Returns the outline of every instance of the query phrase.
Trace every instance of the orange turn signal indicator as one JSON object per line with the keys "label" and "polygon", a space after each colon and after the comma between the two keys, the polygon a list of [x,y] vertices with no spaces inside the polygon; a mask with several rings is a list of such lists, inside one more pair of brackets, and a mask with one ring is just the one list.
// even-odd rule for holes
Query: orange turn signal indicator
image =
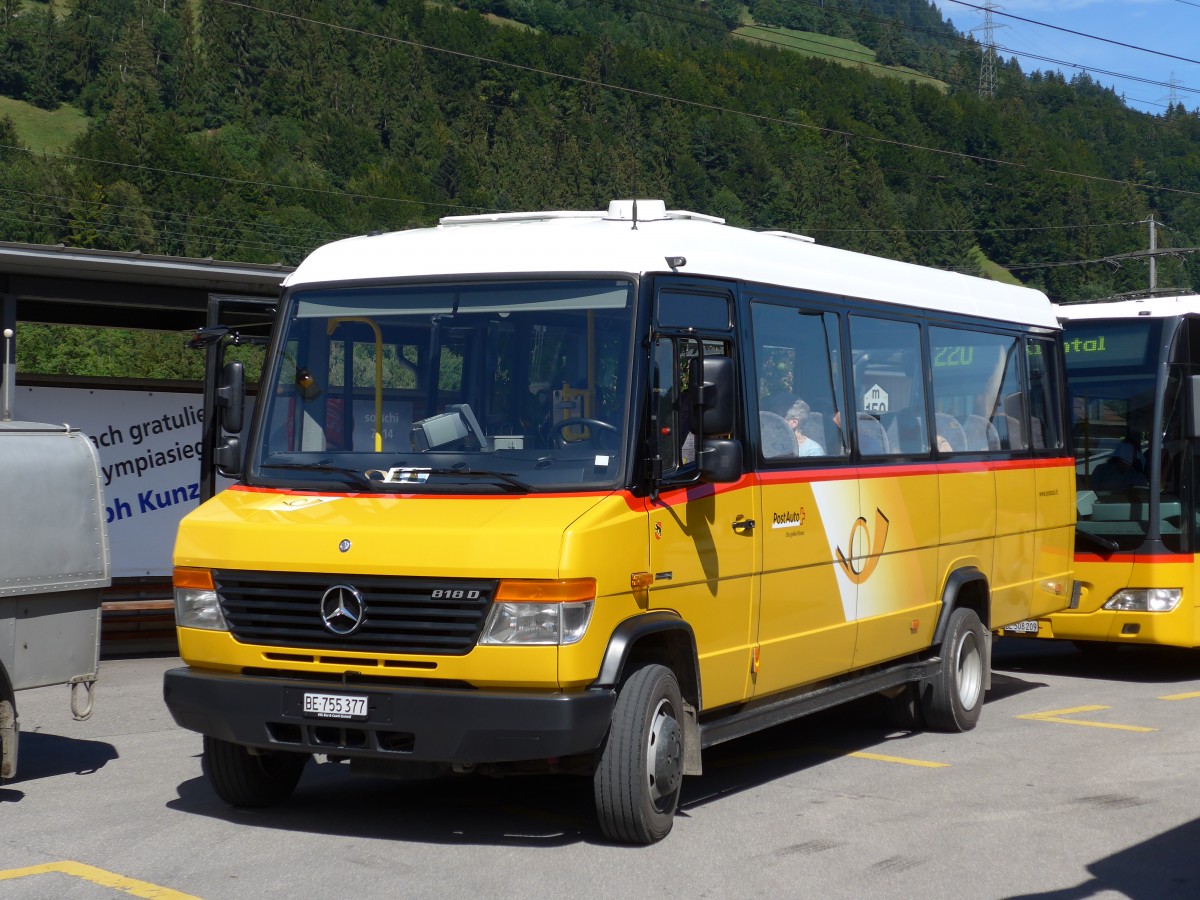
{"label": "orange turn signal indicator", "polygon": [[591,578],[561,580],[502,580],[496,591],[495,602],[539,602],[543,603],[576,602],[594,600],[596,596],[596,581]]}
{"label": "orange turn signal indicator", "polygon": [[652,586],[655,579],[652,573],[646,572],[636,572],[631,574],[631,588],[634,590],[645,590]]}
{"label": "orange turn signal indicator", "polygon": [[210,590],[215,590],[211,570],[185,567],[174,567],[172,581],[175,588]]}

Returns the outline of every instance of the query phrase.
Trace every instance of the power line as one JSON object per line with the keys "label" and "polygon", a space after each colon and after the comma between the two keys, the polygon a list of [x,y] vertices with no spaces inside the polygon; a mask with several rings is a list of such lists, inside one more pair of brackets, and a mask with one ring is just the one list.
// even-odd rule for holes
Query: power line
{"label": "power line", "polygon": [[1190,196],[1200,196],[1200,192],[1160,185],[1153,185],[1053,168],[1040,168],[1024,163],[939,148],[805,123],[781,117],[733,109],[716,104],[674,97],[663,93],[632,88],[595,79],[553,71],[397,37],[281,11],[271,10],[238,0],[216,0],[223,4],[366,37],[374,38],[419,49],[524,72],[624,93],[628,95],[674,103],[694,108],[740,116],[752,120],[813,131],[827,135],[860,140],[901,148],[928,152],[948,157],[992,164],[1024,171],[1035,171],[1089,181]]}
{"label": "power line", "polygon": [[[319,233],[330,239],[348,237],[348,233],[329,230],[321,230],[306,226],[281,223],[269,223],[261,219],[252,222],[231,219],[223,215],[206,215],[192,212],[182,213],[178,210],[159,210],[151,207],[115,203],[111,201],[83,200],[72,196],[24,191],[11,188],[0,188],[0,195],[25,198],[32,202],[42,201],[61,205],[72,204],[116,210],[126,210],[161,219],[165,222],[178,221],[204,229],[214,230],[233,225],[253,228],[261,232],[294,239],[310,234]],[[210,221],[215,224],[204,224]]]}
{"label": "power line", "polygon": [[[1155,189],[1192,196],[1200,196],[1200,192],[1150,185],[1054,169],[1038,169],[1031,165],[931,147],[818,126],[675,97],[669,95],[634,89],[468,53],[447,49],[286,13],[277,12],[230,0],[220,0],[228,5],[279,16],[317,26],[361,35],[490,64],[630,94],[819,132],[826,135],[853,138],[920,151],[930,152],[954,158],[1121,185]],[[355,193],[333,189],[306,188],[230,177],[188,172],[60,154],[48,154],[60,158],[236,184],[303,191],[352,199],[364,199],[463,210],[481,210],[486,208]],[[229,242],[249,246],[257,244],[230,235]],[[115,234],[121,226],[96,224],[98,228],[107,228]],[[974,233],[988,233],[993,229],[958,229]],[[286,249],[304,250],[294,245]],[[26,148],[12,147],[26,152]]]}
{"label": "power line", "polygon": [[[1161,87],[1171,87],[1169,82],[1104,69],[1097,66],[1073,62],[997,44],[996,51],[1013,56],[1077,70]],[[839,15],[886,25],[897,25],[906,30],[928,35],[976,49],[979,43],[952,31],[952,27],[947,24],[944,28],[920,26],[891,20],[859,10],[837,7]],[[755,24],[754,28],[798,40],[791,29]],[[710,20],[712,24],[704,27],[728,33],[718,18],[712,14],[698,13]],[[792,2],[827,9],[832,9],[822,0],[792,0]],[[842,60],[859,62],[864,65],[871,65],[896,73],[896,68],[854,60],[849,57],[835,57]],[[1200,89],[1176,84],[1175,89],[1200,94]],[[759,38],[765,42],[791,48],[791,43],[784,41],[769,41]],[[814,41],[817,45],[841,49],[837,45]],[[966,89],[967,85],[958,82],[957,87]],[[663,4],[676,9],[683,9],[673,4]],[[695,21],[669,17],[675,21]],[[998,7],[993,6],[994,12],[1000,12]],[[1043,24],[1029,20],[1034,24]]]}
{"label": "power line", "polygon": [[1148,258],[1152,261],[1159,256],[1181,255],[1188,253],[1200,252],[1200,247],[1185,247],[1183,248],[1169,248],[1153,250],[1141,250],[1094,259],[1022,264],[1005,264],[1004,268],[1011,270],[1027,270],[1056,268],[1098,264],[1102,263],[1111,264],[1131,260],[1144,259]]}
{"label": "power line", "polygon": [[[1004,17],[1036,25],[1076,36],[1155,55],[1184,62],[1200,65],[1200,60],[1194,59],[1131,44],[1113,39],[1098,36],[1004,12],[994,8],[995,13]],[[949,2],[981,11],[986,8],[961,0],[946,0]]]}
{"label": "power line", "polygon": [[189,172],[139,164],[118,162],[49,151],[35,152],[22,146],[0,143],[0,149],[18,151],[34,156],[44,156],[79,162],[86,162],[143,171],[260,188],[272,188],[349,199],[379,201],[458,210],[468,210],[478,212],[495,212],[492,208],[364,194],[328,188],[318,188],[289,185],[203,173]]}

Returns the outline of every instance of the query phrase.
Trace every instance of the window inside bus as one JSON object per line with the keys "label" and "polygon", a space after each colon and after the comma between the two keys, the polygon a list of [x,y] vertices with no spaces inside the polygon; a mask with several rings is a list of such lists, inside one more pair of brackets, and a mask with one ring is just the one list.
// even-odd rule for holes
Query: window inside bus
{"label": "window inside bus", "polygon": [[1140,547],[1153,530],[1175,544],[1180,540],[1178,495],[1161,494],[1160,522],[1150,521],[1151,480],[1157,474],[1149,456],[1154,410],[1158,351],[1163,321],[1156,319],[1073,320],[1067,324],[1064,339],[1079,506],[1078,530],[1084,535],[1096,535],[1128,551]]}
{"label": "window inside bus", "polygon": [[854,405],[860,453],[864,456],[902,456],[927,454],[931,447],[926,419],[924,366],[919,325],[915,323],[852,315],[850,319],[850,333],[854,371]]}
{"label": "window inside bus", "polygon": [[1026,357],[1028,365],[1029,388],[1028,392],[1031,433],[1034,449],[1061,449],[1065,446],[1065,438],[1061,429],[1061,408],[1060,391],[1062,375],[1054,351],[1054,341],[1042,338],[1026,338]]}
{"label": "window inside bus", "polygon": [[752,306],[758,401],[759,453],[766,460],[794,462],[812,457],[823,458],[826,465],[831,457],[845,457],[848,452],[840,412],[843,408],[838,316],[831,312],[813,312],[755,299]]}
{"label": "window inside bus", "polygon": [[620,476],[628,432],[629,382],[633,286],[627,281],[581,280],[510,283],[376,287],[303,291],[292,295],[275,369],[261,395],[265,408],[249,477],[276,485],[324,482],[365,489],[508,491],[612,485]]}
{"label": "window inside bus", "polygon": [[[1053,340],[1037,338],[1023,338],[965,328],[930,327],[930,353],[935,424],[939,450],[946,454],[1058,449],[1064,446],[1057,395],[1058,379]],[[1022,390],[1020,369],[1023,348],[1027,365],[1028,391]]]}

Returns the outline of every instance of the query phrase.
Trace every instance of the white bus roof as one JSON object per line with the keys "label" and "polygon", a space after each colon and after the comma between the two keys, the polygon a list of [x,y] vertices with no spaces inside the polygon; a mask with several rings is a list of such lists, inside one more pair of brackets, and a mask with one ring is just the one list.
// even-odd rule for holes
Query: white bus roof
{"label": "white bus roof", "polygon": [[1181,295],[1116,301],[1104,301],[1076,304],[1065,304],[1055,305],[1055,311],[1060,320],[1065,323],[1077,319],[1137,318],[1138,317],[1159,318],[1200,312],[1200,295],[1186,293]]}
{"label": "white bus roof", "polygon": [[1050,304],[1040,291],[822,246],[802,236],[776,232],[756,232],[724,224],[722,219],[690,212],[667,210],[661,200],[636,200],[636,228],[633,201],[614,201],[606,212],[562,211],[447,217],[436,227],[349,238],[317,248],[284,282],[285,287],[394,279],[539,275],[675,273],[745,281],[1052,328],[1059,327]]}

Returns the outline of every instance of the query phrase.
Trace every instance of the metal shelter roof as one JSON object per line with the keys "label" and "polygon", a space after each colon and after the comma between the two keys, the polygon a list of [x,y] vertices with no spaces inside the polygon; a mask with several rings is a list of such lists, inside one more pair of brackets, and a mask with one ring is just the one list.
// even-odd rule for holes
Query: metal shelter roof
{"label": "metal shelter roof", "polygon": [[[64,246],[0,242],[0,299],[16,301],[16,321],[185,331],[206,325],[210,296],[247,297],[260,301],[278,296],[280,283],[294,269],[280,264],[258,264],[154,255],[132,252],[69,248]],[[239,325],[236,302],[226,305],[226,324]],[[261,306],[253,321],[262,322]]]}

